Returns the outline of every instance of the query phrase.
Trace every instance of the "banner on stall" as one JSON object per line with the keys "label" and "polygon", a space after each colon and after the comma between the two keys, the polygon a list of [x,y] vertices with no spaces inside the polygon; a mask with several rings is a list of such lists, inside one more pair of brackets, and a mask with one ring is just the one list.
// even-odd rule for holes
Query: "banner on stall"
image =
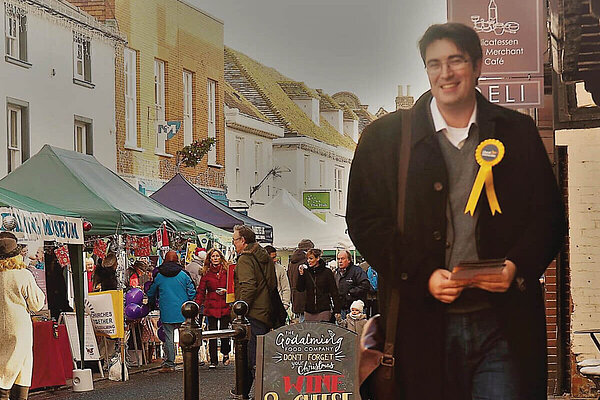
{"label": "banner on stall", "polygon": [[123,292],[120,290],[112,290],[108,291],[89,293],[86,303],[96,333],[104,335],[113,338],[124,338],[124,331]]}
{"label": "banner on stall", "polygon": [[4,230],[1,222],[8,216],[13,216],[16,221],[16,227],[12,230],[19,239],[26,242],[39,240],[54,241],[61,243],[76,244],[83,244],[84,240],[82,219],[78,218],[66,217],[26,211],[14,208],[6,207],[0,207],[0,230]]}

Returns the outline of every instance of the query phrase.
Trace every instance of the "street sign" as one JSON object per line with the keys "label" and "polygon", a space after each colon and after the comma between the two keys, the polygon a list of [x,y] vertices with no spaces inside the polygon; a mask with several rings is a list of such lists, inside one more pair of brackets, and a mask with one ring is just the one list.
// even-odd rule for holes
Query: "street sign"
{"label": "street sign", "polygon": [[481,79],[478,83],[482,93],[492,102],[508,107],[522,108],[543,106],[543,53],[547,47],[544,5],[543,0],[448,0],[448,21],[463,23],[473,28],[480,36],[483,53]]}
{"label": "street sign", "polygon": [[358,363],[357,350],[358,338],[355,333],[330,323],[305,322],[282,327],[263,336],[258,336],[257,359],[257,373],[255,398],[264,400],[325,399],[354,400],[360,399],[358,381]]}
{"label": "street sign", "polygon": [[310,192],[303,192],[303,204],[307,209],[312,210],[318,209],[323,210],[330,210],[330,191],[323,191],[319,192],[315,191]]}

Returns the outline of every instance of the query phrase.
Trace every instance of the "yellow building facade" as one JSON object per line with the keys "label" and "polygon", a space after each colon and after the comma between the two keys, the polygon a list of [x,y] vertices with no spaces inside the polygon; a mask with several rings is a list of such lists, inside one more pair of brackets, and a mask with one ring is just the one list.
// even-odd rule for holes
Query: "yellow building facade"
{"label": "yellow building facade", "polygon": [[[216,138],[216,145],[196,168],[180,167],[179,171],[193,183],[200,186],[223,190],[225,173],[223,96],[224,64],[223,22],[182,0],[72,0],[71,2],[101,20],[109,22],[113,21],[127,38],[127,45],[122,58],[117,60],[116,68],[121,70],[122,79],[117,79],[116,90],[118,101],[123,107],[117,107],[117,171],[125,179],[146,194],[151,194],[177,172],[177,151],[189,143],[209,137]],[[158,124],[167,129],[159,130]],[[179,123],[179,131],[174,132]]]}

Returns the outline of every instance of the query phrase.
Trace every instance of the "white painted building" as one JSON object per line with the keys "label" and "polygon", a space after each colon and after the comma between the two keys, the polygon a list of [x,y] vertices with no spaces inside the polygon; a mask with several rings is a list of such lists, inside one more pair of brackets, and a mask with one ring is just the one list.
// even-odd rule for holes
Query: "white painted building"
{"label": "white painted building", "polygon": [[115,65],[116,50],[124,46],[126,40],[116,30],[103,24],[66,2],[59,0],[3,0],[4,39],[0,45],[4,56],[0,63],[0,98],[4,105],[4,110],[0,111],[0,126],[5,127],[6,135],[0,135],[0,162],[0,177],[15,169],[46,144],[94,155],[101,163],[111,169],[116,171],[115,74]]}
{"label": "white painted building", "polygon": [[[328,193],[329,199],[329,209],[324,208],[323,212],[327,211],[331,214],[345,215],[349,171],[353,155],[352,151],[343,147],[330,145],[309,137],[300,136],[282,138],[273,140],[273,164],[292,172],[283,174],[275,183],[275,187],[285,189],[297,199],[300,203],[304,203],[304,192]],[[320,211],[316,208],[315,213]]]}
{"label": "white painted building", "polygon": [[[273,158],[273,139],[284,137],[284,129],[273,124],[245,114],[238,109],[225,106],[225,181],[227,188],[227,196],[230,201],[230,206],[237,208],[249,208],[254,202],[267,203],[273,196],[273,175],[268,175],[274,165]],[[253,188],[260,184],[265,177],[266,178],[260,187],[251,195]]]}

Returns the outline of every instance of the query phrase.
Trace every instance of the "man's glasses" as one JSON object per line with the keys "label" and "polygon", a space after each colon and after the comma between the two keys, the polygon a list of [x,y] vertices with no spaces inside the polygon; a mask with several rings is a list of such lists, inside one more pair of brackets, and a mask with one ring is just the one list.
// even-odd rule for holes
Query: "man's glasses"
{"label": "man's glasses", "polygon": [[465,69],[469,62],[469,59],[461,56],[454,56],[449,58],[444,62],[436,60],[433,60],[427,63],[425,68],[430,75],[437,75],[441,72],[445,63],[450,71],[456,72]]}
{"label": "man's glasses", "polygon": [[232,238],[232,243],[234,243],[238,240],[242,238],[240,237],[236,238]]}

